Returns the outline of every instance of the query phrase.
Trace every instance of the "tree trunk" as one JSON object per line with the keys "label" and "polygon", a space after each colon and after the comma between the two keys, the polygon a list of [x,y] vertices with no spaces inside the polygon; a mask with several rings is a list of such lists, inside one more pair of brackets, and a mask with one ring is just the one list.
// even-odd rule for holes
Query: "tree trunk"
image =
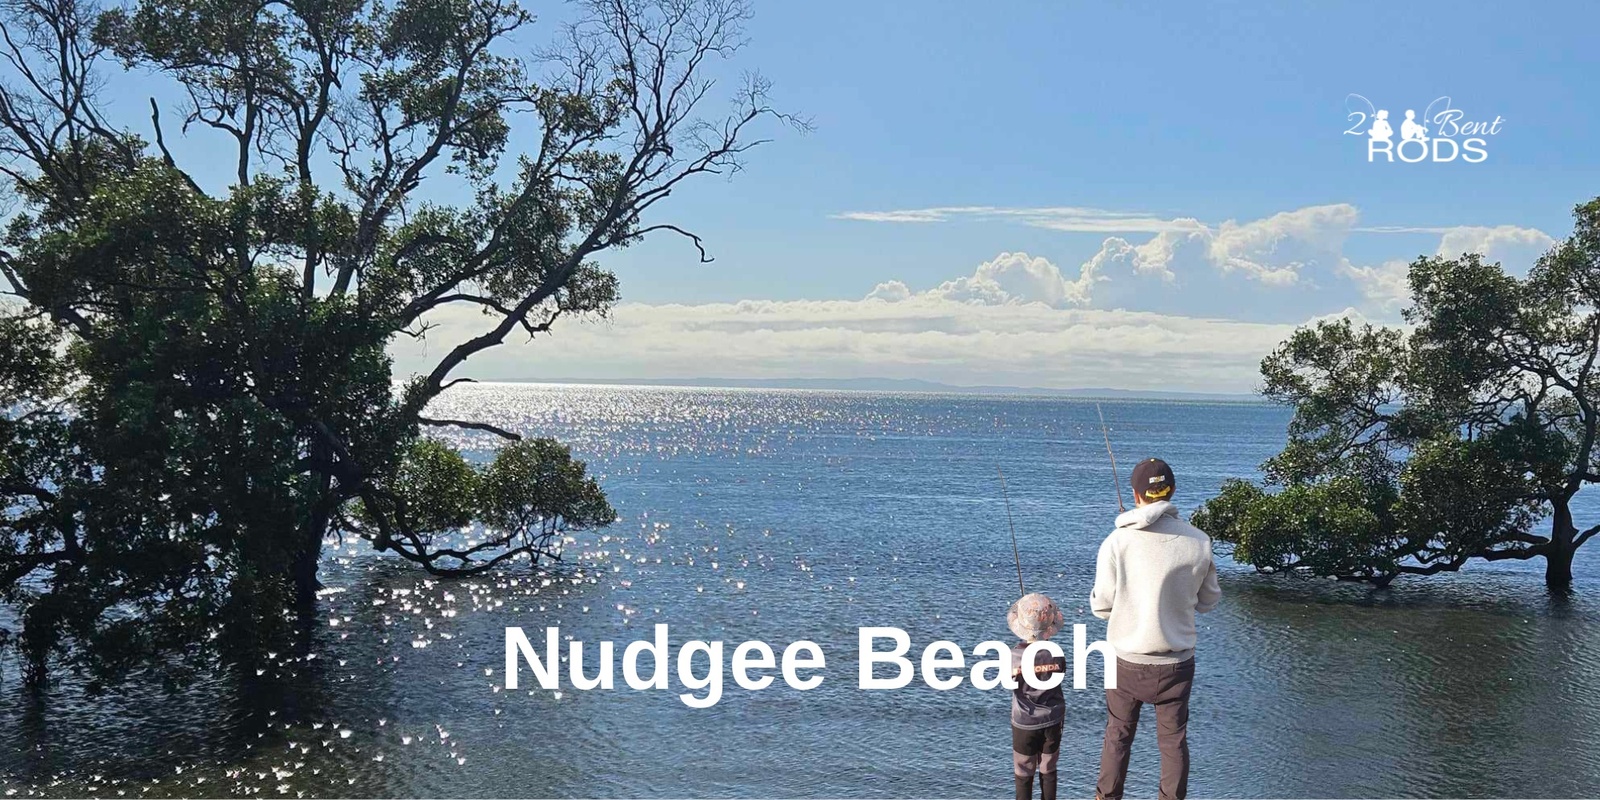
{"label": "tree trunk", "polygon": [[[295,586],[296,606],[303,612],[314,610],[318,590],[323,588],[317,576],[320,560],[321,533],[316,533],[315,537],[316,541],[314,545],[304,539],[291,567],[292,578]],[[308,525],[308,529],[303,535],[308,539],[312,537],[310,530],[315,529],[316,525]]]}
{"label": "tree trunk", "polygon": [[302,611],[314,609],[317,592],[323,587],[317,576],[320,559],[320,534],[315,548],[303,544],[291,567],[293,581],[295,586],[296,604]]}
{"label": "tree trunk", "polygon": [[324,474],[314,476],[312,501],[309,505],[311,511],[303,529],[299,531],[295,558],[291,566],[291,576],[295,586],[296,604],[303,617],[315,611],[317,592],[324,587],[318,579],[322,544],[330,523],[331,514],[328,505],[328,497],[331,490],[331,477]]}
{"label": "tree trunk", "polygon": [[1573,542],[1577,532],[1573,524],[1571,513],[1567,499],[1554,502],[1551,539],[1546,556],[1546,579],[1547,589],[1554,594],[1565,594],[1570,591],[1572,580],[1572,565],[1574,550]]}

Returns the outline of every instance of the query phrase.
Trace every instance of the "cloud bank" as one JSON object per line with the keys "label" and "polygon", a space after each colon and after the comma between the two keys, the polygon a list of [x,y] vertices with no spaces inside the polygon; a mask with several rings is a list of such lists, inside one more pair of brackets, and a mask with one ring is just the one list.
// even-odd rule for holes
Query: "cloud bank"
{"label": "cloud bank", "polygon": [[[753,378],[914,378],[966,385],[989,384],[1062,388],[1105,386],[1131,389],[1248,392],[1257,386],[1259,360],[1299,325],[1334,315],[1395,322],[1406,297],[1405,270],[1409,255],[1358,265],[1344,253],[1351,236],[1409,233],[1438,236],[1437,253],[1452,257],[1474,251],[1522,270],[1555,241],[1536,229],[1515,227],[1361,228],[1358,209],[1346,203],[1289,210],[1255,220],[1215,223],[1073,208],[1023,209],[956,207],[839,215],[863,221],[934,224],[962,218],[1020,220],[1029,225],[1115,232],[1075,267],[1063,267],[1041,255],[1007,250],[963,273],[921,289],[889,274],[858,299],[776,301],[753,299],[734,303],[618,305],[607,320],[562,320],[552,336],[497,347],[474,357],[462,373],[486,379]],[[401,374],[427,369],[447,348],[484,330],[491,322],[474,309],[448,309],[432,315],[426,339],[397,341],[391,350]]]}
{"label": "cloud bank", "polygon": [[[735,377],[748,378],[917,378],[961,385],[989,384],[1067,388],[1090,386],[1232,392],[1253,390],[1258,359],[1293,329],[1288,325],[1181,317],[1142,312],[1055,308],[1040,302],[993,304],[966,302],[926,293],[898,300],[750,301],[688,305],[620,304],[607,320],[559,323],[553,335],[490,350],[474,357],[463,373],[490,379],[578,379]],[[474,311],[454,310],[430,318],[436,326],[421,343],[404,338],[393,349],[400,373],[422,370],[445,352],[443,348],[484,330],[485,319]]]}
{"label": "cloud bank", "polygon": [[989,206],[951,206],[887,211],[851,211],[833,215],[837,219],[889,223],[938,223],[964,220],[981,221],[1010,221],[1047,229],[1068,232],[1123,233],[1156,233],[1187,228],[1195,224],[1193,220],[1165,219],[1158,216],[1139,212],[1122,212],[1080,207],[1013,208]]}
{"label": "cloud bank", "polygon": [[[1016,221],[1030,226],[1082,232],[1117,232],[1103,239],[1098,250],[1073,270],[1029,254],[1005,252],[979,266],[972,275],[957,277],[924,291],[928,295],[960,302],[987,304],[1041,302],[1056,308],[1130,308],[1169,314],[1289,322],[1351,306],[1378,319],[1397,319],[1406,297],[1405,271],[1415,253],[1374,263],[1356,263],[1344,251],[1352,236],[1374,234],[1419,234],[1439,237],[1434,253],[1452,257],[1471,251],[1522,270],[1555,243],[1552,237],[1537,229],[1513,226],[1483,227],[1360,227],[1360,211],[1351,204],[1327,204],[1281,212],[1255,220],[1206,223],[1194,218],[1160,218],[1149,214],[1081,208],[940,207],[878,212],[847,212],[839,218],[876,222]],[[881,282],[868,296],[893,301],[917,295],[903,280]]]}

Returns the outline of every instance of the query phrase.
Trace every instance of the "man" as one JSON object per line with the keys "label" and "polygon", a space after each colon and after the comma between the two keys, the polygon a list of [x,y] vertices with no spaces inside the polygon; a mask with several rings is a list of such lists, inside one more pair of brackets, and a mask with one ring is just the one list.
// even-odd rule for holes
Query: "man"
{"label": "man", "polygon": [[1094,615],[1107,620],[1107,640],[1117,652],[1116,688],[1106,690],[1108,713],[1096,797],[1105,800],[1122,799],[1129,756],[1143,703],[1154,705],[1161,762],[1160,800],[1181,800],[1186,796],[1189,759],[1186,731],[1196,643],[1195,613],[1212,611],[1221,598],[1209,537],[1180,518],[1172,501],[1176,481],[1170,466],[1154,457],[1136,464],[1131,477],[1136,508],[1118,516],[1115,528],[1099,549],[1091,606]]}

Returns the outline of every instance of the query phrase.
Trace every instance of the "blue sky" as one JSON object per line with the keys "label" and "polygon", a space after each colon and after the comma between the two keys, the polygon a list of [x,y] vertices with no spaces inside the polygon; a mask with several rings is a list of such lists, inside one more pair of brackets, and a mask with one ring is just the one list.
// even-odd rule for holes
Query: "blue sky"
{"label": "blue sky", "polygon": [[[1072,266],[1095,253],[1100,238],[998,224],[868,225],[833,219],[838,212],[953,206],[1079,206],[1218,222],[1331,203],[1355,204],[1364,224],[1406,226],[1517,225],[1565,231],[1572,204],[1600,192],[1600,157],[1591,145],[1600,117],[1593,77],[1600,66],[1589,36],[1600,17],[1592,5],[1541,6],[1537,14],[1503,5],[1449,3],[1275,4],[1267,3],[1169,4],[1159,13],[1111,3],[815,3],[758,4],[743,62],[770,76],[780,102],[812,117],[816,131],[775,141],[734,184],[703,184],[681,197],[677,212],[709,238],[719,262],[708,268],[660,269],[676,242],[631,252],[617,262],[629,297],[643,302],[855,296],[890,277],[921,287],[952,278],[1002,251],[1021,250]],[[1418,107],[1443,94],[1470,115],[1508,119],[1484,164],[1367,165],[1360,160],[1359,137],[1343,136],[1346,94]],[[1349,249],[1357,257],[1413,256],[1438,244],[1423,237],[1356,237]]]}
{"label": "blue sky", "polygon": [[[603,259],[621,277],[624,301],[608,321],[574,321],[538,342],[505,347],[474,359],[467,372],[486,378],[911,377],[959,383],[1248,391],[1259,359],[1297,324],[1337,313],[1397,323],[1406,262],[1421,254],[1482,250],[1518,272],[1570,228],[1571,207],[1600,193],[1597,27],[1600,10],[1591,4],[1225,2],[1187,4],[903,2],[756,2],[747,47],[719,71],[727,81],[747,69],[771,79],[775,104],[813,121],[807,135],[779,128],[732,181],[711,177],[677,191],[653,221],[678,223],[702,235],[716,262],[702,266],[684,240],[662,237]],[[1395,117],[1445,95],[1467,121],[1503,119],[1483,163],[1367,164],[1364,136],[1344,135],[1348,94],[1361,93]],[[473,318],[446,318],[426,347],[406,341],[394,350],[402,370],[423,367],[453,337],[470,335]],[[529,37],[548,35],[570,7],[533,3],[542,20]]]}

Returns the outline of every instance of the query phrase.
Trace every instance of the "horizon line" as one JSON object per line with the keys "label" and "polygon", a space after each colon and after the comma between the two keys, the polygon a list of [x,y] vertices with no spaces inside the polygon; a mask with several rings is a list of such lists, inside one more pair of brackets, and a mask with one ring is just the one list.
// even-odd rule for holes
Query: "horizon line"
{"label": "horizon line", "polygon": [[[1026,396],[1079,399],[1127,400],[1134,399],[1177,400],[1271,404],[1270,400],[1255,392],[1228,392],[1179,389],[1136,389],[1112,387],[1047,387],[994,384],[962,385],[915,378],[728,378],[706,377],[684,378],[616,378],[499,378],[470,380],[478,385],[525,384],[556,386],[638,387],[777,390],[833,392],[987,395],[992,396]],[[871,383],[884,384],[880,386],[862,386]]]}

